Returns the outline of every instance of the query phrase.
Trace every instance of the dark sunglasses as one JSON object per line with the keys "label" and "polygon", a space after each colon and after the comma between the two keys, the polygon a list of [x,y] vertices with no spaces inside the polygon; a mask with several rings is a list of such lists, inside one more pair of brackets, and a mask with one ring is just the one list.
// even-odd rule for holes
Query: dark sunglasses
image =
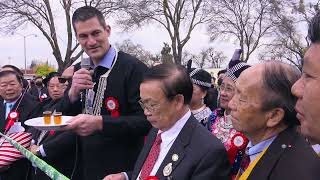
{"label": "dark sunglasses", "polygon": [[64,83],[68,81],[69,83],[71,80],[71,78],[61,77],[58,78],[58,79],[60,83]]}

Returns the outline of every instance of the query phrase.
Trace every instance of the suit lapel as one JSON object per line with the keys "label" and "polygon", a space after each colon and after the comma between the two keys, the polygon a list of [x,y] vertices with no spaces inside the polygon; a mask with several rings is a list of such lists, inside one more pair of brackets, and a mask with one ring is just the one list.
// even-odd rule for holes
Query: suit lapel
{"label": "suit lapel", "polygon": [[[194,117],[192,115],[188,120],[185,125],[180,132],[169,151],[168,152],[160,166],[156,174],[156,176],[160,179],[165,179],[170,177],[174,171],[175,169],[183,159],[185,156],[185,149],[190,142],[190,140],[192,136],[192,132],[197,123]],[[175,157],[178,160],[174,160]]]}
{"label": "suit lapel", "polygon": [[277,163],[281,156],[285,151],[286,149],[297,136],[298,134],[295,130],[294,128],[287,128],[287,129],[280,133],[272,143],[266,152],[254,168],[250,175],[248,179],[265,179],[270,175],[273,168]]}
{"label": "suit lapel", "polygon": [[[25,94],[23,94],[25,95],[20,98],[22,98],[20,104],[18,105],[18,104],[20,100],[20,99],[17,101],[13,107],[13,110],[17,109],[17,113],[18,112],[20,116],[19,118],[19,122],[22,122],[23,127],[24,126],[23,122],[28,119],[29,114],[30,114],[32,109],[34,108],[32,107],[30,107],[30,103],[27,101],[31,101],[31,100],[28,95],[27,93]],[[18,106],[18,108],[16,107]]]}
{"label": "suit lapel", "polygon": [[[23,99],[19,99],[21,98],[25,98],[24,97],[20,97],[14,105],[12,109],[12,110],[16,110],[16,108],[18,113],[19,113],[21,119],[22,114],[27,110],[23,110],[25,109],[29,109],[28,108],[24,108],[25,104],[25,100]],[[19,101],[21,100],[21,102]],[[20,104],[18,103],[20,102]],[[19,104],[19,107],[18,105]]]}
{"label": "suit lapel", "polygon": [[2,132],[4,131],[5,123],[6,125],[5,112],[5,108],[3,103],[3,99],[1,99],[0,102],[0,131]]}

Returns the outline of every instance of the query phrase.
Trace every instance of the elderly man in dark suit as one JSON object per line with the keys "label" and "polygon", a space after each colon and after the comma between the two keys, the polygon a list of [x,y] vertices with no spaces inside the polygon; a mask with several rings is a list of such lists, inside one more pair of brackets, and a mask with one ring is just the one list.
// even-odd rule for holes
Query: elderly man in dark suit
{"label": "elderly man in dark suit", "polygon": [[[3,134],[5,132],[5,128],[8,122],[7,118],[11,111],[15,111],[19,113],[19,117],[18,122],[19,120],[24,128],[28,128],[24,124],[25,120],[35,117],[37,117],[40,111],[40,107],[33,97],[27,93],[23,90],[23,86],[22,77],[17,74],[16,72],[12,71],[0,71],[0,96],[1,94],[0,103],[0,130]],[[21,180],[26,179],[28,170],[29,163],[27,159],[22,159],[15,162],[8,167],[0,170],[0,176],[1,180]]]}
{"label": "elderly man in dark suit", "polygon": [[[144,180],[151,176],[155,176],[159,179],[196,179],[200,180],[209,179],[228,179],[230,168],[225,149],[220,141],[209,133],[204,127],[202,127],[192,115],[188,105],[191,99],[193,90],[191,80],[183,67],[170,64],[161,64],[150,69],[145,76],[140,87],[140,103],[149,122],[152,124],[153,128],[148,135],[146,143],[138,158],[133,172],[127,173],[127,177],[132,177],[129,179],[140,179]],[[105,177],[105,180],[112,179],[126,179],[126,173],[120,173],[111,175]]]}
{"label": "elderly man in dark suit", "polygon": [[290,65],[278,62],[270,62],[260,64],[243,71],[236,83],[236,90],[235,94],[229,103],[229,106],[231,110],[232,122],[235,129],[243,133],[248,137],[249,141],[246,152],[242,159],[241,166],[238,176],[241,179],[277,180],[292,179],[319,179],[320,175],[319,166],[320,168],[320,160],[310,146],[301,135],[297,132],[296,127],[298,121],[295,115],[294,107],[296,99],[290,92],[291,87],[297,80],[300,74],[298,70]]}

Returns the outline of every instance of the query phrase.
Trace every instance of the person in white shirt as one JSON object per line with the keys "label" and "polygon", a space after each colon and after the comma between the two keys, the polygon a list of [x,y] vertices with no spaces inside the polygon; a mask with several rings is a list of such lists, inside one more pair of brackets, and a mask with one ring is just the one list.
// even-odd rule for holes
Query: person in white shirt
{"label": "person in white shirt", "polygon": [[147,138],[145,145],[140,154],[136,162],[134,170],[132,172],[113,174],[106,176],[103,180],[147,179],[151,177],[159,179],[229,179],[230,167],[225,149],[221,142],[202,126],[192,115],[188,105],[191,99],[193,90],[192,83],[184,67],[172,64],[162,64],[153,67],[146,73],[140,87],[140,103],[148,120],[153,126]]}
{"label": "person in white shirt", "polygon": [[265,63],[259,64],[251,67],[242,72],[236,83],[235,93],[228,105],[231,110],[232,123],[234,128],[246,135],[249,140],[247,151],[243,157],[238,175],[242,179],[257,179],[261,180],[268,179],[276,180],[291,179],[318,179],[320,175],[319,169],[320,165],[320,160],[310,146],[297,130],[298,120],[295,115],[294,107],[297,99],[290,92],[292,85],[298,80],[300,73],[295,67],[281,62],[270,61]]}

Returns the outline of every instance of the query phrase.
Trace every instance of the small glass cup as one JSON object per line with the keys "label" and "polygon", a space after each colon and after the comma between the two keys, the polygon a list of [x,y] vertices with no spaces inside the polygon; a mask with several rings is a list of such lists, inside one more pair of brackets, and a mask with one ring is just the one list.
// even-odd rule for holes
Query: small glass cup
{"label": "small glass cup", "polygon": [[45,111],[43,112],[44,122],[45,125],[51,124],[51,116],[52,112],[50,111]]}
{"label": "small glass cup", "polygon": [[56,112],[53,114],[54,118],[54,124],[57,124],[58,125],[62,123],[62,112]]}

